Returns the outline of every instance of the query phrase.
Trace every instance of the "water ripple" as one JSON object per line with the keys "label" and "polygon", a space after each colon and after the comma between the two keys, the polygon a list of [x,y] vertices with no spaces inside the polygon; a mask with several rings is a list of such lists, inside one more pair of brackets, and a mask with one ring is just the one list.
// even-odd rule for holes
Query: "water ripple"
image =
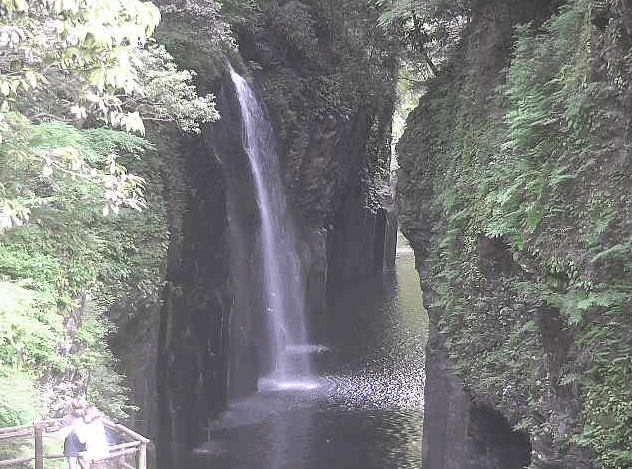
{"label": "water ripple", "polygon": [[[423,424],[424,356],[425,325],[419,303],[419,294],[406,296],[406,289],[398,291],[387,279],[365,284],[362,288],[345,290],[334,305],[331,343],[287,346],[286,353],[297,357],[307,356],[311,357],[313,374],[307,377],[301,375],[299,368],[263,378],[259,381],[258,392],[248,398],[234,402],[205,431],[201,443],[193,452],[194,457],[189,467],[193,469],[337,469],[359,468],[366,469],[418,469],[421,465],[421,435]],[[412,274],[406,279],[399,278],[399,284],[418,288],[418,278]],[[408,269],[414,273],[412,256],[408,256]]]}

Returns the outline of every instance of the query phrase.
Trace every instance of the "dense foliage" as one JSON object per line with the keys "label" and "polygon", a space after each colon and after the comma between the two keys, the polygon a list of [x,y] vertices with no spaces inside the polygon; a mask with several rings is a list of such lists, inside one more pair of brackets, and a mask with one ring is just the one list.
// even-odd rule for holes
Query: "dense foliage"
{"label": "dense foliage", "polygon": [[[199,96],[192,82],[194,72],[177,69],[172,57],[151,36],[160,19],[159,9],[150,2],[130,1],[1,0],[0,5],[0,385],[0,426],[26,423],[59,409],[64,399],[83,394],[111,417],[123,417],[133,408],[107,341],[116,328],[108,316],[114,306],[131,316],[157,303],[161,287],[169,233],[166,215],[167,187],[174,176],[166,176],[176,154],[158,154],[153,144],[141,137],[147,124],[154,135],[168,136],[171,126],[183,132],[200,132],[200,124],[218,118],[211,95]],[[157,147],[166,148],[165,142],[156,141]]]}
{"label": "dense foliage", "polygon": [[[113,327],[105,315],[113,301],[141,296],[156,302],[166,250],[167,228],[161,191],[161,174],[164,164],[157,160],[147,142],[124,133],[102,129],[79,131],[66,124],[51,123],[37,125],[34,131],[56,142],[70,144],[94,164],[105,160],[110,151],[117,151],[127,166],[140,172],[146,180],[146,197],[149,208],[141,213],[126,211],[104,218],[100,206],[94,203],[96,189],[86,180],[65,178],[48,190],[47,200],[33,212],[37,221],[6,232],[0,240],[0,288],[2,292],[0,342],[0,370],[9,384],[18,378],[25,383],[33,374],[40,392],[38,399],[24,401],[22,396],[15,396],[16,402],[4,402],[1,424],[22,423],[43,409],[57,409],[65,399],[78,394],[86,395],[112,416],[125,416],[126,397],[106,340]],[[40,190],[41,181],[34,177],[21,184],[30,191]]]}
{"label": "dense foliage", "polygon": [[[599,467],[615,469],[632,466],[630,447],[632,422],[630,315],[630,199],[626,192],[629,185],[629,93],[625,85],[630,79],[630,25],[619,2],[603,2],[599,10],[588,0],[572,0],[543,23],[537,21],[516,27],[510,63],[500,75],[492,66],[494,50],[466,43],[430,87],[398,148],[405,161],[400,178],[400,203],[405,232],[432,261],[427,279],[436,296],[431,313],[439,330],[447,333],[447,349],[477,401],[501,410],[518,428],[530,431],[547,463],[572,466],[581,446],[592,451]],[[477,21],[487,21],[481,11]]]}
{"label": "dense foliage", "polygon": [[405,47],[405,56],[410,67],[415,67],[419,73],[426,76],[437,75],[449,52],[453,50],[458,43],[462,30],[469,20],[471,0],[374,0],[381,12],[378,23],[393,36],[398,38]]}
{"label": "dense foliage", "polygon": [[[41,167],[41,175],[46,178],[67,175],[83,178],[101,187],[106,212],[115,211],[123,204],[138,209],[143,206],[141,180],[128,174],[116,164],[116,154],[109,155],[108,165],[94,166],[72,147],[56,146],[42,150],[31,138],[31,124],[49,121],[66,121],[84,127],[104,124],[134,132],[144,133],[144,121],[177,122],[184,131],[199,131],[199,123],[217,118],[212,96],[199,97],[190,83],[192,72],[177,70],[170,55],[150,38],[160,18],[159,10],[151,2],[131,1],[45,1],[7,0],[0,3],[0,149],[0,169],[16,164],[29,164]],[[0,230],[29,221],[31,208],[41,203],[40,199],[23,195],[18,182],[13,185],[3,173],[0,189]]]}
{"label": "dense foliage", "polygon": [[[329,126],[341,135],[350,133],[354,125],[363,126],[366,117],[366,130],[353,129],[366,135],[365,154],[359,172],[362,203],[371,210],[379,208],[379,190],[389,177],[390,148],[384,136],[390,134],[391,116],[395,98],[395,86],[400,44],[376,24],[381,11],[374,3],[361,0],[338,2],[330,0],[312,0],[301,2],[258,2],[238,26],[238,35],[242,40],[242,53],[261,81],[267,106],[277,127],[281,153],[285,157],[286,181],[292,203],[310,224],[329,224],[322,219],[334,214],[335,196],[348,181],[356,178],[348,172],[356,155],[348,154],[335,163],[310,157],[310,138],[318,138],[319,130]],[[309,171],[312,165],[330,166],[321,170],[328,171],[323,187],[311,187]],[[334,158],[332,147],[328,159]]]}

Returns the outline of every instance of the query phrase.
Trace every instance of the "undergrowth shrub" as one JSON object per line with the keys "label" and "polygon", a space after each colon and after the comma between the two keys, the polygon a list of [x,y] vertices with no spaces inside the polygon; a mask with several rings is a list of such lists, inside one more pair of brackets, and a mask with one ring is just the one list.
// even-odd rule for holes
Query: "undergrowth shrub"
{"label": "undergrowth shrub", "polygon": [[112,418],[122,418],[134,409],[108,341],[115,328],[108,315],[113,305],[132,314],[139,304],[157,301],[165,262],[168,236],[162,178],[166,165],[144,139],[122,132],[103,129],[78,130],[65,124],[55,123],[35,126],[32,132],[44,142],[75,146],[93,165],[106,164],[108,155],[116,153],[120,162],[145,179],[145,192],[148,208],[141,212],[125,209],[103,217],[99,190],[84,181],[70,177],[50,182],[26,171],[16,172],[23,178],[17,182],[25,193],[43,200],[32,211],[35,222],[8,230],[0,238],[0,373],[25,388],[24,396],[38,395],[36,399],[4,398],[0,412],[3,423],[31,421],[37,416],[54,415],[71,396],[84,395]]}

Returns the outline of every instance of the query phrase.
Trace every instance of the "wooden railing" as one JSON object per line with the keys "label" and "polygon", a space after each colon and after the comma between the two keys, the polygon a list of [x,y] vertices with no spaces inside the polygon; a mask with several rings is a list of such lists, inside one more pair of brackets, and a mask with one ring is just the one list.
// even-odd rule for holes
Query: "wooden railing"
{"label": "wooden railing", "polygon": [[[109,455],[103,458],[88,460],[84,458],[80,459],[81,464],[87,469],[96,463],[109,460],[108,467],[126,469],[147,469],[147,445],[150,440],[122,425],[104,420],[104,424],[110,431],[118,436],[123,442],[109,447]],[[0,460],[0,467],[13,467],[34,462],[35,469],[44,469],[44,461],[49,460],[66,458],[62,453],[45,454],[44,437],[55,434],[59,427],[60,419],[54,420],[42,420],[29,425],[0,428],[0,443],[13,440],[32,437],[34,439],[33,456]],[[128,456],[133,456],[134,465],[128,462]]]}

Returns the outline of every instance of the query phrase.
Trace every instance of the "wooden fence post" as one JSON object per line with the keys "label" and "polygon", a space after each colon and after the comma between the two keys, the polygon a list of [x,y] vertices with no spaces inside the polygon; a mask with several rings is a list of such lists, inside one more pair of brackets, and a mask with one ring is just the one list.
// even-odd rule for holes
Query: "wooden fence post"
{"label": "wooden fence post", "polygon": [[34,424],[35,452],[35,469],[43,469],[44,450],[43,445],[43,436],[44,424],[40,422],[35,422]]}
{"label": "wooden fence post", "polygon": [[145,442],[141,442],[138,452],[138,461],[137,465],[138,469],[147,469],[147,445]]}

